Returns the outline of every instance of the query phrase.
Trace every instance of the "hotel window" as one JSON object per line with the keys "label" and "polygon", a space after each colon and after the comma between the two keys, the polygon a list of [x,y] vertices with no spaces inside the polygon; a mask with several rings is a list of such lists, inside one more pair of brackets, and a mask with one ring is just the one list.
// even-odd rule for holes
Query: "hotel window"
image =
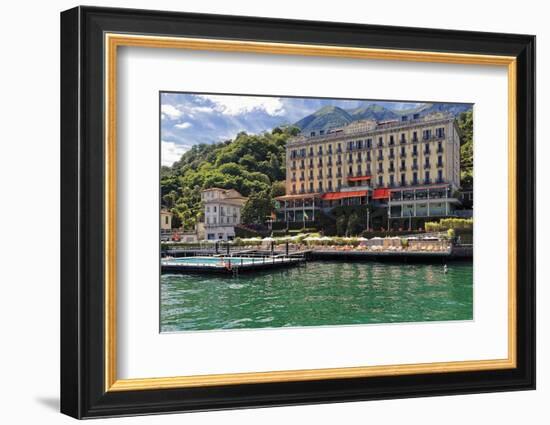
{"label": "hotel window", "polygon": [[401,185],[404,186],[406,185],[406,176],[403,172],[401,175]]}
{"label": "hotel window", "polygon": [[372,146],[372,138],[371,140],[370,138],[366,140],[366,146],[369,150]]}
{"label": "hotel window", "polygon": [[417,172],[414,172],[413,175],[413,180],[412,184],[416,185],[417,183],[418,185],[418,176]]}
{"label": "hotel window", "polygon": [[425,183],[429,183],[430,181],[430,173],[429,171],[425,171]]}
{"label": "hotel window", "polygon": [[351,175],[353,175],[353,170],[352,166],[349,166],[348,174]]}
{"label": "hotel window", "polygon": [[314,182],[310,182],[309,185],[309,192],[312,193],[313,191],[313,186],[314,188],[313,183]]}
{"label": "hotel window", "polygon": [[342,186],[342,182],[339,178],[337,181],[337,185],[338,191]]}
{"label": "hotel window", "polygon": [[332,154],[332,145],[328,145],[328,154]]}
{"label": "hotel window", "polygon": [[361,162],[362,160],[362,155],[360,151],[357,155],[357,162]]}
{"label": "hotel window", "polygon": [[310,147],[309,150],[309,155],[312,156],[314,155],[313,147]]}
{"label": "hotel window", "polygon": [[394,175],[392,174],[390,174],[390,186],[394,186],[395,182],[394,181]]}
{"label": "hotel window", "polygon": [[292,181],[295,181],[296,179],[296,174],[294,171],[292,174]]}
{"label": "hotel window", "polygon": [[312,137],[315,136],[315,132],[313,131],[311,132],[310,133],[311,138]]}
{"label": "hotel window", "polygon": [[216,214],[217,210],[217,207],[215,206],[214,205],[213,210]]}
{"label": "hotel window", "polygon": [[318,150],[318,154],[321,155],[323,154],[323,147],[321,146],[319,146]]}
{"label": "hotel window", "polygon": [[401,136],[400,142],[402,143],[406,143],[406,137],[405,133],[402,133]]}
{"label": "hotel window", "polygon": [[379,176],[378,179],[378,184],[379,186],[383,186],[383,176]]}
{"label": "hotel window", "polygon": [[353,141],[349,141],[351,142],[348,142],[348,150],[353,150],[354,146],[354,142]]}
{"label": "hotel window", "polygon": [[378,152],[378,159],[381,160],[383,159],[383,151],[380,149]]}
{"label": "hotel window", "polygon": [[443,166],[443,163],[442,158],[443,158],[440,154],[438,157],[438,161],[437,165],[439,166]]}
{"label": "hotel window", "polygon": [[430,139],[431,137],[431,130],[429,129],[427,130],[423,130],[423,139],[426,140]]}
{"label": "hotel window", "polygon": [[439,141],[438,144],[437,152],[440,153],[444,152],[443,151],[443,146],[441,141]]}
{"label": "hotel window", "polygon": [[357,175],[359,176],[362,175],[362,169],[361,165],[358,165],[357,171]]}
{"label": "hotel window", "polygon": [[322,192],[323,190],[323,182],[321,181],[319,181],[319,191]]}
{"label": "hotel window", "polygon": [[438,183],[441,183],[443,180],[443,172],[442,170],[438,170]]}
{"label": "hotel window", "polygon": [[294,192],[296,192],[296,186],[294,183],[292,186],[292,192],[296,193]]}
{"label": "hotel window", "polygon": [[394,148],[390,148],[389,156],[390,160],[392,158],[394,158]]}
{"label": "hotel window", "polygon": [[309,176],[310,179],[313,179],[313,171],[310,171]]}
{"label": "hotel window", "polygon": [[332,180],[329,180],[328,183],[328,190],[331,191],[333,190]]}
{"label": "hotel window", "polygon": [[296,158],[297,152],[296,150],[292,150],[291,153],[291,158]]}
{"label": "hotel window", "polygon": [[363,142],[364,141],[360,140],[356,142],[357,145],[357,149],[362,149],[363,147]]}
{"label": "hotel window", "polygon": [[401,151],[400,149],[401,156],[404,156],[402,157],[406,156],[406,151],[405,147],[401,147]]}
{"label": "hotel window", "polygon": [[303,148],[300,151],[300,155],[301,157],[305,157],[306,155],[306,150],[307,149]]}
{"label": "hotel window", "polygon": [[370,161],[371,159],[371,152],[369,151],[366,152],[366,157],[367,161]]}
{"label": "hotel window", "polygon": [[296,161],[292,161],[292,169],[295,169],[296,167]]}
{"label": "hotel window", "polygon": [[383,145],[383,138],[381,137],[379,137],[378,144],[379,147],[382,147]]}
{"label": "hotel window", "polygon": [[382,173],[383,171],[383,164],[384,163],[380,162],[378,164],[378,173]]}
{"label": "hotel window", "polygon": [[337,152],[340,153],[341,151],[341,143],[338,143],[337,146]]}
{"label": "hotel window", "polygon": [[303,194],[304,190],[304,183],[301,183],[301,191]]}
{"label": "hotel window", "polygon": [[301,160],[301,167],[299,167],[303,169],[305,166],[304,160]]}
{"label": "hotel window", "polygon": [[406,167],[406,163],[405,160],[401,160],[401,164],[400,169],[401,171],[405,171]]}
{"label": "hotel window", "polygon": [[348,162],[350,162],[350,164],[353,160],[353,159],[351,152],[348,156]]}
{"label": "hotel window", "polygon": [[417,155],[418,151],[417,149],[417,145],[415,145],[413,146],[413,150],[412,154],[414,155]]}
{"label": "hotel window", "polygon": [[444,127],[440,127],[442,128],[437,128],[436,130],[436,134],[438,138],[443,138],[444,136]]}
{"label": "hotel window", "polygon": [[418,140],[418,138],[417,131],[414,131],[413,134],[413,139],[412,137],[413,142],[417,142]]}
{"label": "hotel window", "polygon": [[394,135],[390,135],[390,139],[389,144],[390,146],[394,145]]}
{"label": "hotel window", "polygon": [[366,174],[369,175],[371,174],[371,164],[369,163],[367,163],[366,170]]}
{"label": "hotel window", "polygon": [[323,176],[323,173],[322,168],[321,170],[319,170],[318,177],[320,180]]}

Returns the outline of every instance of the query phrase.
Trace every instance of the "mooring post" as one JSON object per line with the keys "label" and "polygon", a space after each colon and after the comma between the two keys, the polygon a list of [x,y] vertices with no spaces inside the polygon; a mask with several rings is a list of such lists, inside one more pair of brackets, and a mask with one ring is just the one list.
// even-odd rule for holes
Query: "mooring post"
{"label": "mooring post", "polygon": [[289,244],[288,240],[285,244],[286,248],[285,249],[286,255],[288,258],[289,252]]}
{"label": "mooring post", "polygon": [[273,257],[274,253],[274,243],[272,240],[271,245],[271,254]]}

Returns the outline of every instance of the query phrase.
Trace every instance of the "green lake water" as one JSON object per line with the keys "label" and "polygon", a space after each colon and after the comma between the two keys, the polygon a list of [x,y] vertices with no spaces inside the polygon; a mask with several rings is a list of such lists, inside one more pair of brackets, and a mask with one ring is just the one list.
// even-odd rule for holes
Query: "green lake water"
{"label": "green lake water", "polygon": [[444,273],[443,265],[410,264],[323,262],[308,262],[305,267],[299,267],[246,274],[236,277],[209,275],[161,274],[161,332],[201,330],[305,326],[314,326],[458,320],[471,320],[473,316],[473,267],[471,263],[453,263],[448,265],[448,273]]}

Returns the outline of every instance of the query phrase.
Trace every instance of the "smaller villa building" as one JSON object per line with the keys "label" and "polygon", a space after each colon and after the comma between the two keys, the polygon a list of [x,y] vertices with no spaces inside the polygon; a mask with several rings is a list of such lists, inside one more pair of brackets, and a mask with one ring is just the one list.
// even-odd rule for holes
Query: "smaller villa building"
{"label": "smaller villa building", "polygon": [[241,224],[241,210],[248,199],[243,196],[237,191],[233,189],[210,188],[202,191],[201,196],[204,206],[204,218],[205,236],[207,240],[231,240],[235,238],[235,226]]}

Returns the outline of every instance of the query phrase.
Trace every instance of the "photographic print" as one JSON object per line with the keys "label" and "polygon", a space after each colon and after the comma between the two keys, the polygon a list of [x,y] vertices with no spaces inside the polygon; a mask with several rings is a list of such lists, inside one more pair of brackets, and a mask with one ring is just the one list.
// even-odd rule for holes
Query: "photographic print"
{"label": "photographic print", "polygon": [[343,99],[172,92],[161,92],[159,105],[161,166],[160,171],[160,331],[167,332],[446,321],[473,320],[473,105],[394,100]]}

